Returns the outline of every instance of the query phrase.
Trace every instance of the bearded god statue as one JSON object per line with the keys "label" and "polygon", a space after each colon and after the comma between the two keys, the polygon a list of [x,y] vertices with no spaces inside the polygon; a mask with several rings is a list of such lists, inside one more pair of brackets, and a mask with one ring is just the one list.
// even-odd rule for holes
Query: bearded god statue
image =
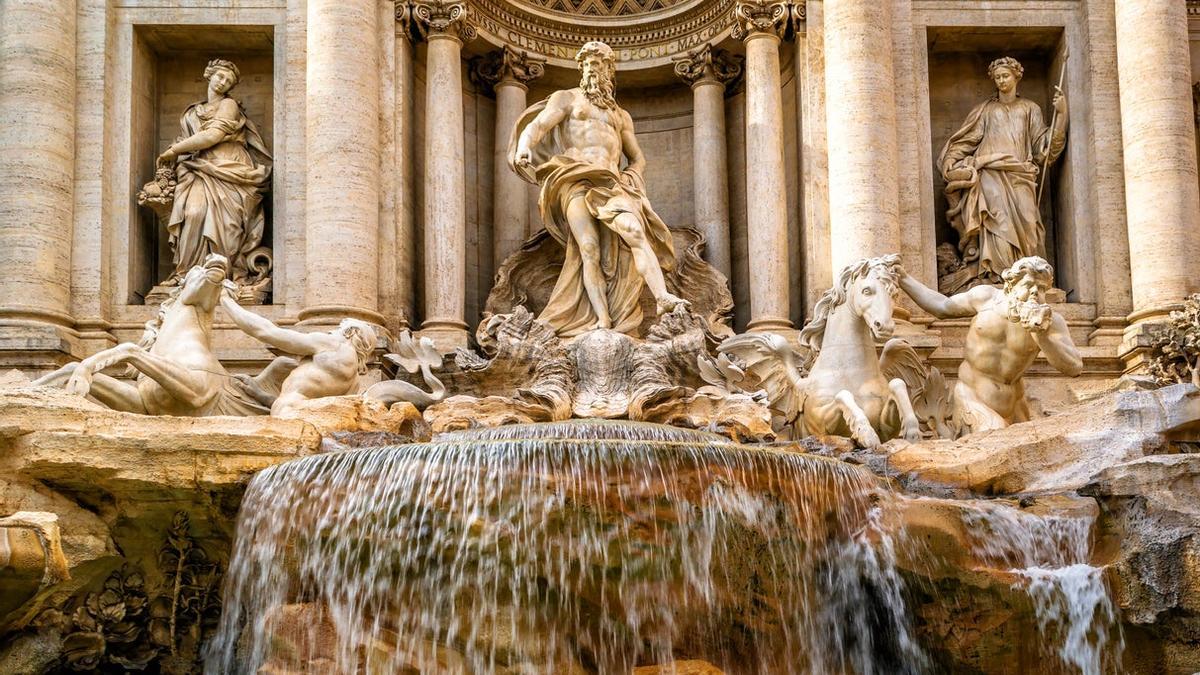
{"label": "bearded god statue", "polygon": [[999,284],[1003,273],[1024,256],[1045,256],[1045,230],[1040,214],[1039,199],[1047,168],[1064,151],[1067,122],[1067,103],[1060,87],[1054,89],[1052,125],[1046,126],[1040,106],[1017,95],[1017,86],[1025,71],[1019,62],[1009,56],[992,61],[987,71],[997,88],[996,95],[974,108],[958,131],[948,139],[937,162],[946,183],[945,191],[949,206],[946,217],[959,236],[958,257],[943,273],[939,283],[940,291],[951,294],[980,283]]}
{"label": "bearded god statue", "polygon": [[1070,377],[1078,376],[1083,370],[1082,357],[1073,342],[1065,319],[1046,302],[1046,294],[1053,286],[1053,267],[1040,257],[1024,257],[1002,273],[1003,289],[981,284],[963,292],[947,296],[925,286],[902,270],[899,274],[899,286],[919,307],[940,319],[971,318],[954,394],[954,416],[962,434],[1001,428],[1031,419],[1023,377],[1040,352],[1052,366]]}
{"label": "bearded god statue", "polygon": [[613,50],[602,42],[588,42],[576,55],[583,76],[579,88],[558,91],[525,111],[517,123],[509,145],[509,165],[526,180],[540,186],[540,211],[547,232],[567,250],[562,270],[539,319],[553,327],[559,337],[572,337],[600,327],[635,336],[643,320],[639,299],[644,285],[652,292],[659,315],[688,303],[668,291],[663,272],[670,273],[675,263],[671,231],[653,209],[646,195],[643,173],[646,161],[636,138],[631,115],[619,107],[614,97],[616,64]]}

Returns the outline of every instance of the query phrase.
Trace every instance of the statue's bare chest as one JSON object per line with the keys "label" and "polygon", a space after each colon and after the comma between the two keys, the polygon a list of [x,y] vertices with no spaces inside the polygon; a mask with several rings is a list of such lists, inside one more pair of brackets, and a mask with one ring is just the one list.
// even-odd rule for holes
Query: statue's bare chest
{"label": "statue's bare chest", "polygon": [[1020,354],[1035,353],[1039,348],[1027,329],[1018,322],[1011,321],[1004,313],[994,307],[979,313],[973,323],[971,331],[975,338],[993,345],[1001,345],[1007,349]]}
{"label": "statue's bare chest", "polygon": [[585,99],[576,101],[569,116],[569,121],[574,125],[590,128],[603,128],[616,133],[616,125],[610,112],[595,105]]}

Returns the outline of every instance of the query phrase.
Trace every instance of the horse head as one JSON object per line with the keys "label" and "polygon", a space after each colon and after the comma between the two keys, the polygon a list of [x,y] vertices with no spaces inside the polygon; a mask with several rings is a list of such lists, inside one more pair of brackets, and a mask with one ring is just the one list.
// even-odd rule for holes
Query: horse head
{"label": "horse head", "polygon": [[815,307],[812,318],[800,333],[800,342],[815,352],[820,352],[826,326],[831,312],[845,304],[855,316],[860,317],[876,340],[886,339],[893,334],[895,326],[892,316],[894,297],[898,289],[899,258],[896,254],[873,258],[866,258],[845,267],[839,275],[837,283],[823,294]]}
{"label": "horse head", "polygon": [[228,259],[218,254],[209,254],[201,265],[196,265],[189,270],[181,283],[179,299],[180,304],[196,306],[207,312],[212,312],[218,304],[229,269]]}
{"label": "horse head", "polygon": [[[895,329],[893,315],[894,299],[898,289],[898,277],[899,257],[895,255],[886,255],[881,257],[864,259],[848,267],[843,272],[843,283],[847,285],[847,298],[852,312],[863,319],[876,341],[885,340],[891,337]],[[851,273],[847,279],[847,271]]]}

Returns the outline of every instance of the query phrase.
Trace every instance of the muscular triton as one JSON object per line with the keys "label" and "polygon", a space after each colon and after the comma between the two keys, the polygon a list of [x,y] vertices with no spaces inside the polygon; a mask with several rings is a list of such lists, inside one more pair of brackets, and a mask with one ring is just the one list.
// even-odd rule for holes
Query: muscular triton
{"label": "muscular triton", "polygon": [[272,373],[287,373],[277,395],[253,384],[248,378],[242,378],[260,402],[270,406],[272,416],[286,416],[300,403],[307,400],[353,393],[360,374],[365,374],[367,361],[375,346],[376,334],[370,324],[354,319],[344,319],[337,328],[327,332],[306,333],[279,327],[270,321],[240,306],[231,294],[225,293],[221,299],[221,305],[240,329],[259,340],[291,355],[299,357],[298,361],[289,356],[278,357],[266,370]]}
{"label": "muscular triton", "polygon": [[653,210],[645,194],[643,175],[646,160],[635,136],[631,115],[617,105],[614,95],[615,57],[610,47],[597,41],[584,45],[576,56],[583,75],[579,88],[558,91],[526,111],[516,126],[509,150],[510,164],[519,175],[541,187],[539,204],[546,230],[567,249],[564,265],[548,303],[539,318],[554,327],[559,336],[570,337],[595,328],[609,328],[634,335],[643,321],[639,300],[643,284],[650,289],[660,314],[686,302],[668,291],[665,274],[674,267],[674,254],[670,231]]}
{"label": "muscular triton", "polygon": [[1002,273],[1003,289],[985,285],[948,297],[923,285],[902,271],[899,286],[922,308],[938,318],[972,317],[954,392],[956,416],[965,433],[1004,427],[1016,422],[1027,421],[1030,416],[1022,377],[1041,351],[1056,369],[1072,377],[1080,374],[1083,366],[1082,359],[1069,334],[1066,322],[1045,303],[1045,294],[1053,285],[1053,269],[1045,259],[1034,256],[1020,259]]}

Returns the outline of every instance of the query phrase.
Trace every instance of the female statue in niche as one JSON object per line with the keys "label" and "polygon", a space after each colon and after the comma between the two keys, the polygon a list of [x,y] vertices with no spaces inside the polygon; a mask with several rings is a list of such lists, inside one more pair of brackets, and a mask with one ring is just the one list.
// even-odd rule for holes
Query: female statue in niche
{"label": "female statue in niche", "polygon": [[229,258],[231,278],[250,293],[241,300],[263,300],[270,270],[271,250],[261,246],[265,223],[262,197],[269,187],[272,158],[260,134],[240,103],[228,94],[240,81],[240,72],[233,62],[214,58],[205,68],[204,77],[208,84],[206,99],[190,105],[181,116],[182,135],[158,157],[159,169],[157,187],[162,196],[155,200],[155,183],[148,184],[138,201],[165,205],[173,188],[173,199],[166,225],[173,256],[174,272],[162,285],[177,286],[189,269],[199,264],[211,253]]}
{"label": "female statue in niche", "polygon": [[1020,97],[1015,91],[1024,71],[1019,61],[1005,56],[990,63],[988,73],[997,88],[997,94],[972,110],[959,130],[948,139],[937,162],[946,183],[945,193],[949,204],[947,218],[959,236],[958,257],[941,276],[939,285],[943,293],[952,293],[981,283],[1000,284],[1001,274],[1020,259],[1029,256],[1045,256],[1045,229],[1040,216],[1038,180],[1045,180],[1044,171],[1064,150],[1067,121],[1067,103],[1060,87],[1055,87],[1053,125],[1048,127],[1038,104]]}

